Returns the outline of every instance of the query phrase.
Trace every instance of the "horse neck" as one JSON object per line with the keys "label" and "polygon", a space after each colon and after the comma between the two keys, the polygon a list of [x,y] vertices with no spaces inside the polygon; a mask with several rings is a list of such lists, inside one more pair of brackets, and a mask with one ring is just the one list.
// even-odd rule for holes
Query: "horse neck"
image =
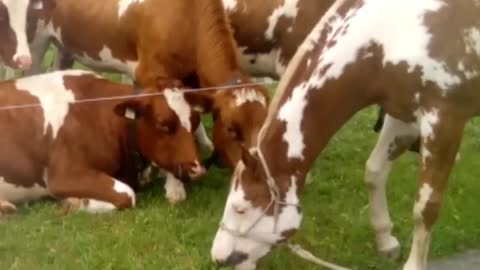
{"label": "horse neck", "polygon": [[244,76],[238,74],[242,73],[236,44],[233,38],[232,32],[230,28],[228,19],[225,14],[221,0],[213,1],[197,1],[199,13],[198,20],[198,29],[197,33],[199,33],[197,43],[197,62],[198,64],[197,71],[200,82],[203,86],[213,86],[223,84],[236,77],[243,81],[249,79]]}
{"label": "horse neck", "polygon": [[[318,156],[322,151],[336,132],[359,110],[377,101],[377,95],[365,90],[361,87],[357,88],[355,86],[368,84],[370,79],[359,74],[358,78],[349,77],[348,79],[339,78],[321,89],[312,89],[308,91],[305,97],[306,104],[303,110],[299,132],[291,132],[282,118],[281,111],[284,105],[291,100],[293,91],[279,93],[280,97],[276,97],[276,104],[272,104],[267,120],[260,133],[258,145],[273,178],[290,180],[287,176],[295,176],[299,181],[298,185],[299,191],[303,189],[304,180],[309,170]],[[291,151],[291,147],[296,148],[300,139],[304,147],[302,151]],[[288,183],[276,183],[280,186],[288,185]],[[297,111],[289,110],[287,115]],[[296,86],[288,88],[295,90]]]}

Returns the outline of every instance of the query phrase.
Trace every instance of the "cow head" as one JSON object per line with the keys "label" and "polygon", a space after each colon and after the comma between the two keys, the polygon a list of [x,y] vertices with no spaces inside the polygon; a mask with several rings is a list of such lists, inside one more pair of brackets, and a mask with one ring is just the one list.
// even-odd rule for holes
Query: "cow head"
{"label": "cow head", "polygon": [[55,0],[0,0],[0,61],[5,63],[13,68],[18,68],[24,70],[28,70],[32,64],[32,60],[27,37],[27,23],[32,12],[49,10],[53,9]]}
{"label": "cow head", "polygon": [[238,163],[233,176],[230,190],[225,207],[221,225],[215,237],[211,251],[212,257],[215,262],[223,266],[233,266],[238,270],[254,270],[259,259],[268,254],[273,247],[284,242],[296,232],[301,224],[302,214],[299,204],[297,184],[301,176],[297,175],[273,175],[270,179],[276,188],[275,192],[267,182],[267,173],[258,154],[255,150],[243,150],[241,162]]}
{"label": "cow head", "polygon": [[206,102],[197,102],[197,104],[202,104],[204,109],[213,113],[214,122],[213,133],[213,141],[216,151],[224,165],[233,169],[241,157],[241,145],[250,146],[255,143],[256,137],[266,117],[268,100],[267,90],[263,87],[252,87],[250,86],[217,91],[215,94],[205,94],[203,98],[209,100]]}
{"label": "cow head", "polygon": [[169,171],[179,178],[197,178],[205,173],[204,167],[200,164],[195,142],[192,132],[199,124],[200,118],[198,113],[191,109],[191,105],[186,100],[185,96],[189,94],[175,88],[168,88],[160,90],[145,90],[141,93],[141,97],[135,98],[124,102],[116,106],[115,111],[119,116],[129,118],[136,122],[136,132],[137,142],[141,152],[145,157],[153,162],[159,167]]}

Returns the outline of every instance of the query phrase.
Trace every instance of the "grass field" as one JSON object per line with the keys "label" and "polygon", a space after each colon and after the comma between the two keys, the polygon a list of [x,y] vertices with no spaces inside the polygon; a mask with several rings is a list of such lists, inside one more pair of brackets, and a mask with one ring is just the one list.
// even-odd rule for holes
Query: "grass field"
{"label": "grass field", "polygon": [[[135,209],[104,215],[92,215],[81,213],[63,215],[58,212],[58,205],[51,201],[37,202],[20,206],[19,211],[0,226],[0,270],[129,269],[217,269],[210,261],[210,247],[221,217],[228,189],[229,171],[212,168],[201,182],[188,186],[188,199],[182,205],[170,206],[164,198],[163,182],[159,180],[137,196],[138,205]],[[381,270],[398,269],[407,256],[411,238],[413,201],[416,184],[417,156],[407,153],[395,165],[392,174],[389,193],[390,208],[395,225],[394,231],[403,245],[401,261],[393,263],[379,257],[375,250],[373,233],[369,225],[366,187],[363,183],[364,164],[378,137],[371,129],[376,116],[375,110],[371,108],[360,113],[339,132],[319,158],[313,169],[314,182],[307,187],[302,199],[305,210],[305,217],[301,230],[294,239],[322,258],[359,270],[377,269]],[[431,248],[431,257],[437,258],[447,256],[471,248],[480,248],[480,218],[478,214],[480,187],[480,158],[480,120],[469,124],[461,150],[462,158],[455,168],[450,180],[450,185],[441,217],[435,228]],[[260,269],[318,269],[317,267],[296,257],[284,248],[279,248],[260,263]]]}

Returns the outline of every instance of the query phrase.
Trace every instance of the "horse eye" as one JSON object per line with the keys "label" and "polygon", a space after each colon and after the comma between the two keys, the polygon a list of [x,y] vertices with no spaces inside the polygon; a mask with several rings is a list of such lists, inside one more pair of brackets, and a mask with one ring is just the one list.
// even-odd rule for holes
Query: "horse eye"
{"label": "horse eye", "polygon": [[236,213],[240,215],[242,215],[246,213],[246,209],[238,206],[236,206],[234,204],[233,208]]}

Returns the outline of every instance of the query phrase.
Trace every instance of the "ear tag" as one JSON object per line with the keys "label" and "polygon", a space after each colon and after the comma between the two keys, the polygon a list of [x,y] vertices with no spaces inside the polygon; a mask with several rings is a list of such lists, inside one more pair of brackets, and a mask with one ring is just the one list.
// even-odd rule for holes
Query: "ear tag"
{"label": "ear tag", "polygon": [[32,9],[37,10],[42,10],[43,8],[43,2],[40,0],[36,1],[35,1],[32,6]]}
{"label": "ear tag", "polygon": [[127,108],[125,112],[125,117],[128,119],[134,120],[136,119],[136,115],[135,111],[129,108]]}

